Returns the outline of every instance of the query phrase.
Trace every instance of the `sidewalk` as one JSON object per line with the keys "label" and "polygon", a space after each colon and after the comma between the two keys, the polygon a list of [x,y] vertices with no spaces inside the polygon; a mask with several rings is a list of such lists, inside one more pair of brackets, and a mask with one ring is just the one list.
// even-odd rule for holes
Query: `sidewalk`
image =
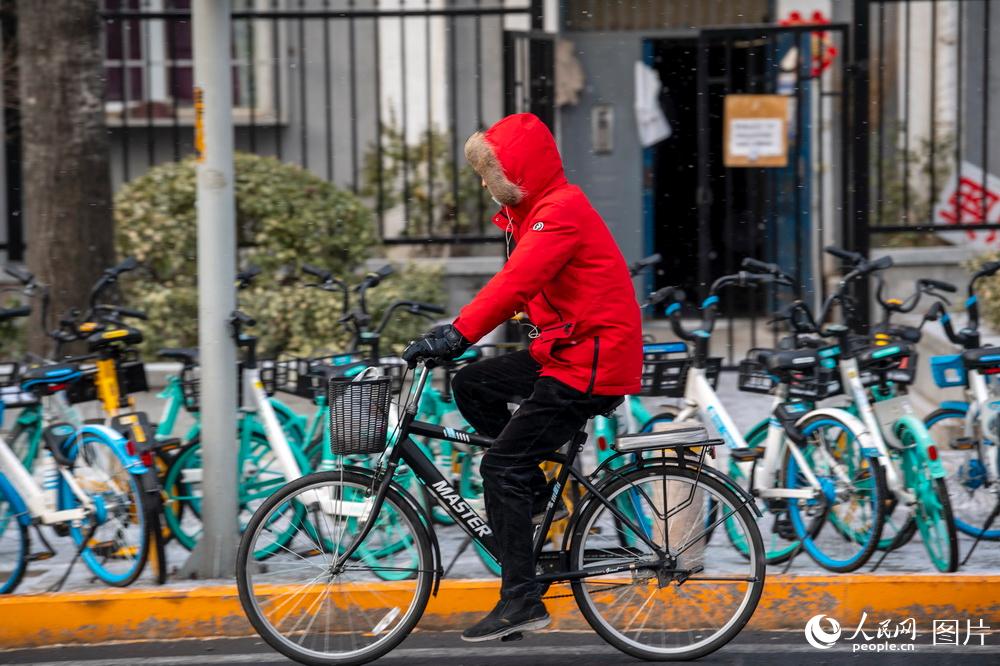
{"label": "sidewalk", "polygon": [[[252,630],[244,617],[234,585],[215,585],[203,587],[112,590],[52,595],[16,595],[0,599],[0,649],[60,644],[98,643],[111,641],[234,636],[251,635]],[[810,618],[820,613],[843,618],[859,618],[864,611],[876,622],[890,617],[895,621],[911,617],[921,626],[943,618],[981,618],[990,628],[1000,625],[1000,577],[956,574],[948,576],[924,575],[895,576],[883,575],[803,576],[769,575],[761,602],[747,629],[754,630],[801,630]],[[418,627],[433,631],[463,629],[493,608],[498,596],[497,581],[444,581],[437,597],[432,597]],[[567,585],[551,591],[557,597],[546,602],[553,619],[552,630],[585,630],[589,628],[577,608]],[[383,583],[376,586],[366,584],[364,590],[382,601],[396,592],[402,592],[407,583]],[[709,606],[720,592],[709,584],[691,589]]]}

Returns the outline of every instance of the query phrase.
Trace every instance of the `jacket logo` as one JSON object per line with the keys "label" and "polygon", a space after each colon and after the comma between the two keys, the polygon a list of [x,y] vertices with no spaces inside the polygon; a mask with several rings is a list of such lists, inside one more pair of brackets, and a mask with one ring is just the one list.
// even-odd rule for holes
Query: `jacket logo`
{"label": "jacket logo", "polygon": [[544,223],[542,222],[537,222],[532,226],[532,230],[537,231],[541,231],[544,227]]}

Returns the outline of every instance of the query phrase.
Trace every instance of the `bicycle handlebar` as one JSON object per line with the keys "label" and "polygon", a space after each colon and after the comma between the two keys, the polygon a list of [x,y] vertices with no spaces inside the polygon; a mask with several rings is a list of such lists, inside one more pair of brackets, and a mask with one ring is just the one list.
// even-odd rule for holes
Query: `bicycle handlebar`
{"label": "bicycle handlebar", "polygon": [[130,308],[108,304],[100,304],[94,307],[94,311],[106,313],[112,317],[123,316],[143,320],[148,320],[148,315],[142,311]]}
{"label": "bicycle handlebar", "polygon": [[17,280],[24,286],[28,286],[34,282],[34,278],[33,274],[26,270],[19,267],[9,265],[4,268],[6,273]]}
{"label": "bicycle handlebar", "polygon": [[658,252],[638,260],[629,265],[629,272],[631,277],[635,277],[644,270],[649,267],[656,265],[662,261],[662,257]]}
{"label": "bicycle handlebar", "polygon": [[702,320],[697,328],[690,330],[684,328],[680,314],[681,304],[684,299],[684,292],[676,287],[666,287],[655,292],[647,299],[647,303],[656,305],[669,301],[673,301],[666,307],[666,313],[670,319],[672,329],[675,335],[684,340],[694,342],[710,338],[717,316],[718,292],[728,286],[753,286],[765,284],[779,284],[792,287],[793,282],[788,276],[756,273],[741,271],[739,273],[723,276],[716,280],[711,287],[709,293],[700,306]]}

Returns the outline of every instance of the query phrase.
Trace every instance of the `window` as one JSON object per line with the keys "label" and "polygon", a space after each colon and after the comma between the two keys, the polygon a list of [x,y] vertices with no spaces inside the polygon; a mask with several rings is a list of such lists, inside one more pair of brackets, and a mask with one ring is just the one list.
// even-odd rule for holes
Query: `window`
{"label": "window", "polygon": [[[188,124],[193,120],[193,57],[191,21],[185,16],[163,18],[154,14],[166,11],[188,12],[191,6],[191,0],[103,0],[106,88],[106,114],[109,125],[138,124],[171,124],[176,121]],[[239,20],[233,24],[233,101],[235,122],[245,122],[251,117],[258,123],[273,120],[273,95],[261,95],[273,89],[269,84],[271,68],[261,64],[269,61],[274,33],[273,24],[265,21]],[[151,12],[151,17],[122,16],[122,13]]]}

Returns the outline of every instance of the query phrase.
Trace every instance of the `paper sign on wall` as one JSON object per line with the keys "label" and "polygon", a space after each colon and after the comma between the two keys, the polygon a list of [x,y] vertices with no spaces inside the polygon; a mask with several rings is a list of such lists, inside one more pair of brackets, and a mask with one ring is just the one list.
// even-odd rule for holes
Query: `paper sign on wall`
{"label": "paper sign on wall", "polygon": [[724,144],[724,163],[726,167],[783,167],[787,165],[788,142],[787,137],[789,98],[783,95],[727,95],[725,99],[723,140]]}

